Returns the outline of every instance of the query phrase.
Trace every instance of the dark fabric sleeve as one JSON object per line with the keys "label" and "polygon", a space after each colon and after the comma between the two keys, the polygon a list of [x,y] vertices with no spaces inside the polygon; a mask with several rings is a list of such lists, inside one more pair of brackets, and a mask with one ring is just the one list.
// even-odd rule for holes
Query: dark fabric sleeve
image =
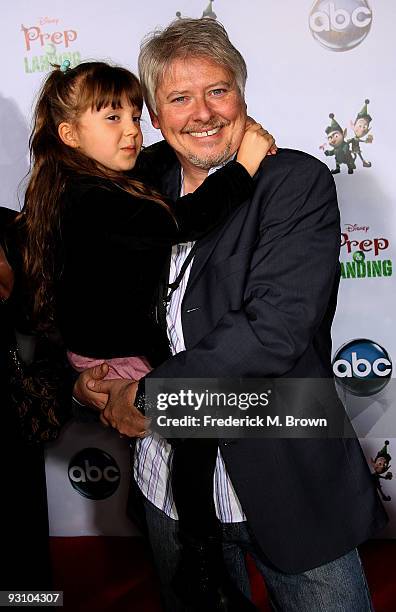
{"label": "dark fabric sleeve", "polygon": [[174,209],[179,228],[178,241],[197,240],[222,223],[229,215],[252,195],[254,187],[254,181],[242,164],[236,161],[231,161],[222,168],[210,175],[195,192],[184,196],[177,199],[174,205]]}
{"label": "dark fabric sleeve", "polygon": [[169,211],[159,203],[148,199],[135,197],[122,190],[111,187],[96,185],[84,191],[75,198],[70,198],[67,220],[68,227],[74,227],[75,231],[84,233],[89,241],[95,242],[104,241],[107,246],[113,244],[122,248],[127,255],[140,250],[160,248],[172,244],[177,235],[177,226]]}
{"label": "dark fabric sleeve", "polygon": [[254,183],[246,169],[237,161],[231,161],[225,166],[209,176],[195,192],[177,199],[173,206],[177,225],[169,212],[157,202],[136,198],[121,190],[109,189],[99,186],[93,187],[85,192],[73,206],[74,221],[91,233],[95,232],[107,237],[108,242],[123,247],[128,252],[161,248],[187,240],[197,240],[222,223],[237,208],[250,197],[253,191]]}

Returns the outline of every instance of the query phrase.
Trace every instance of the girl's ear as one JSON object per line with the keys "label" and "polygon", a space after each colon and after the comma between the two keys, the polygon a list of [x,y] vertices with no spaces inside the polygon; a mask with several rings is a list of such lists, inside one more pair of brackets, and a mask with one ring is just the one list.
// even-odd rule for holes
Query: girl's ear
{"label": "girl's ear", "polygon": [[75,128],[72,124],[66,122],[62,122],[58,127],[58,133],[60,138],[64,144],[73,148],[77,148],[80,146],[79,142],[78,135]]}

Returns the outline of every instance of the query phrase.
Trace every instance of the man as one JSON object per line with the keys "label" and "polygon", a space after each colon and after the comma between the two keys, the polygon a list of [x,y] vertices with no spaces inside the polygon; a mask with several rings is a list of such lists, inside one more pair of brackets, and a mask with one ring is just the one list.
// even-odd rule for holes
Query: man
{"label": "man", "polygon": [[[179,273],[193,245],[178,245],[172,252],[169,282],[179,281],[165,314],[173,355],[147,377],[151,378],[332,377],[330,327],[334,314],[338,284],[339,217],[333,180],[327,168],[315,159],[299,151],[283,150],[265,160],[256,178],[256,189],[249,206],[240,208],[223,227],[200,241],[183,275]],[[236,585],[248,597],[250,593],[244,554],[249,551],[267,583],[274,609],[292,611],[369,611],[371,604],[356,546],[385,524],[385,515],[374,489],[359,445],[355,439],[250,439],[220,440],[215,475],[214,497],[217,515],[221,519],[225,562]],[[153,124],[166,139],[146,152],[146,162],[158,178],[158,186],[171,197],[194,191],[210,172],[233,157],[241,141],[246,118],[244,95],[247,68],[239,52],[232,46],[223,27],[216,21],[181,19],[144,42],[139,61],[141,79]],[[143,496],[150,539],[159,569],[167,611],[185,610],[169,587],[178,559],[177,524],[169,481],[172,458],[169,444],[157,436],[144,437],[147,423],[133,402],[142,405],[142,388],[129,381],[101,381],[106,367],[83,373],[74,388],[78,400],[104,408],[103,416],[123,434],[142,438],[136,445],[134,477]]]}

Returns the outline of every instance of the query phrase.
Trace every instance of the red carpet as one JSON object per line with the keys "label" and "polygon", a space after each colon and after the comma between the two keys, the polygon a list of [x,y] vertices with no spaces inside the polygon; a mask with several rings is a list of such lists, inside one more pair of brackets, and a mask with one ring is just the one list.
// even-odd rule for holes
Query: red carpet
{"label": "red carpet", "polygon": [[[93,537],[80,537],[78,538],[51,538],[51,550],[55,588],[64,591],[64,612],[161,612],[157,585],[147,548],[143,540],[139,538]],[[395,581],[396,547],[396,540],[375,540],[367,543],[360,549],[375,607],[376,612],[394,612],[396,608],[396,585]],[[253,565],[249,562],[254,600],[261,612],[269,612],[264,584]]]}
{"label": "red carpet", "polygon": [[140,538],[106,537],[86,537],[66,538],[51,538],[51,552],[53,568],[54,589],[64,590],[64,612],[160,612],[161,608],[156,581],[149,558],[146,543]]}

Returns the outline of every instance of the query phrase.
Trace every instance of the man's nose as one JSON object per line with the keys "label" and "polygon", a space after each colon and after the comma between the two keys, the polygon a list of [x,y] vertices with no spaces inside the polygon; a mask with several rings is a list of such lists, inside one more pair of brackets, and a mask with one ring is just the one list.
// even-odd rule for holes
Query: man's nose
{"label": "man's nose", "polygon": [[197,98],[195,101],[194,109],[192,118],[196,121],[201,121],[199,122],[205,123],[209,121],[213,114],[212,110],[206,99],[203,97],[201,98]]}

